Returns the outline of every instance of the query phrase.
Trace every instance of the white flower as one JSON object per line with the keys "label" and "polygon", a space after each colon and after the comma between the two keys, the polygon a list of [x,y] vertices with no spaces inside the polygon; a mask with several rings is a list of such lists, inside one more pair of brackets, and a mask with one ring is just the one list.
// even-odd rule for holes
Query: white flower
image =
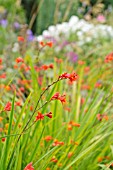
{"label": "white flower", "polygon": [[44,37],[43,39],[43,35],[42,37],[41,35],[37,37],[37,40],[38,42],[43,41]]}
{"label": "white flower", "polygon": [[55,32],[56,28],[56,26],[52,25],[48,27],[49,32]]}
{"label": "white flower", "polygon": [[19,44],[18,43],[14,43],[14,45],[12,49],[12,52],[16,52],[19,51]]}
{"label": "white flower", "polygon": [[44,30],[42,34],[44,36],[42,37],[46,37],[50,36],[50,32],[48,30]]}
{"label": "white flower", "polygon": [[79,21],[79,18],[76,16],[71,16],[70,20],[69,21],[70,26],[72,23],[72,25],[75,24]]}

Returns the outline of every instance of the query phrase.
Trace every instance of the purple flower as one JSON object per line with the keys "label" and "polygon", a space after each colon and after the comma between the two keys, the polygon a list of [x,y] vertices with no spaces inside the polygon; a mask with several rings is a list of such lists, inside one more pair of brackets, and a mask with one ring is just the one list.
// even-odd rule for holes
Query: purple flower
{"label": "purple flower", "polygon": [[5,28],[6,27],[8,23],[6,19],[2,19],[1,21],[0,19],[0,25]]}
{"label": "purple flower", "polygon": [[67,57],[71,60],[69,61],[76,62],[78,60],[78,56],[75,52],[71,51],[72,52],[68,52],[67,55]]}
{"label": "purple flower", "polygon": [[62,49],[66,46],[70,44],[70,42],[66,41],[64,41],[60,46],[61,50]]}
{"label": "purple flower", "polygon": [[27,35],[33,35],[32,31],[29,29],[27,31]]}
{"label": "purple flower", "polygon": [[27,39],[29,40],[27,41],[33,41],[34,40],[34,36],[32,35],[28,35]]}
{"label": "purple flower", "polygon": [[20,28],[20,24],[18,22],[14,22],[14,28],[18,30]]}
{"label": "purple flower", "polygon": [[34,40],[34,36],[31,30],[27,30],[27,34],[28,38],[27,36],[28,41],[33,41]]}

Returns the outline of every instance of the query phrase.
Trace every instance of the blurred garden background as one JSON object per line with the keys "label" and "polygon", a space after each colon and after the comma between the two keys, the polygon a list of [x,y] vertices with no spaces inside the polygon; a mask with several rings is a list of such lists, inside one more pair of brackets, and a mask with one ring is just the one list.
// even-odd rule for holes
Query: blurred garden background
{"label": "blurred garden background", "polygon": [[113,0],[0,0],[0,170],[91,170],[113,170]]}

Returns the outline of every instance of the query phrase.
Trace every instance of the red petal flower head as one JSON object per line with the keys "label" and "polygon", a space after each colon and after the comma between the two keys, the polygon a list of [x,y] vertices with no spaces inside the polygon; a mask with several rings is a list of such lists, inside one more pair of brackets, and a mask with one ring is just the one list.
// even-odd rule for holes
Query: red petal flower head
{"label": "red petal flower head", "polygon": [[11,109],[11,102],[7,102],[5,107],[4,110],[5,111],[10,111]]}
{"label": "red petal flower head", "polygon": [[2,140],[1,138],[2,142],[5,142],[6,138],[2,138]]}
{"label": "red petal flower head", "polygon": [[51,160],[51,162],[57,163],[58,161],[54,155]]}
{"label": "red petal flower head", "polygon": [[46,44],[42,41],[41,40],[40,44],[43,48],[45,45]]}
{"label": "red petal flower head", "polygon": [[59,94],[60,96],[59,92],[56,92],[51,99],[51,100],[58,99],[59,99]]}
{"label": "red petal flower head", "polygon": [[49,65],[49,68],[53,69],[53,67],[54,67],[52,63]]}
{"label": "red petal flower head", "polygon": [[16,63],[24,62],[23,58],[19,57],[17,58],[16,59]]}
{"label": "red petal flower head", "polygon": [[59,101],[60,100],[62,104],[65,103],[66,103],[66,95],[64,95],[66,94],[62,95],[59,97]]}
{"label": "red petal flower head", "polygon": [[66,73],[64,73],[58,77],[60,78],[58,79],[69,79],[72,83],[72,81],[76,81],[78,79],[78,75],[74,72],[70,74]]}
{"label": "red petal flower head", "polygon": [[66,95],[65,94],[61,95],[60,96],[59,92],[56,92],[52,98],[50,99],[53,100],[60,100],[62,104],[66,102]]}
{"label": "red petal flower head", "polygon": [[0,58],[0,64],[2,64],[2,58]]}
{"label": "red petal flower head", "polygon": [[34,167],[32,166],[32,162],[28,164],[24,169],[25,170],[34,170]]}
{"label": "red petal flower head", "polygon": [[69,78],[70,74],[66,73],[64,73],[58,77],[61,79],[65,79]]}
{"label": "red petal flower head", "polygon": [[52,118],[52,112],[50,112],[44,115],[48,116],[46,117]]}
{"label": "red petal flower head", "polygon": [[54,46],[53,45],[53,43],[51,42],[47,42],[46,45],[50,47]]}
{"label": "red petal flower head", "polygon": [[49,141],[52,140],[52,136],[47,136],[43,139],[46,140],[47,143]]}
{"label": "red petal flower head", "polygon": [[112,52],[105,57],[105,62],[109,62],[113,61],[113,52]]}
{"label": "red petal flower head", "polygon": [[42,120],[44,119],[44,115],[42,113],[38,112],[38,116],[37,114],[36,119],[35,121]]}
{"label": "red petal flower head", "polygon": [[41,68],[44,70],[47,70],[49,67],[50,66],[44,65],[43,64]]}
{"label": "red petal flower head", "polygon": [[0,78],[5,79],[6,77],[6,73],[2,73],[0,76]]}
{"label": "red petal flower head", "polygon": [[20,36],[18,36],[18,41],[20,42],[24,42],[24,37]]}
{"label": "red petal flower head", "polygon": [[78,79],[78,75],[74,72],[72,73],[71,73],[69,77],[70,81],[76,81]]}

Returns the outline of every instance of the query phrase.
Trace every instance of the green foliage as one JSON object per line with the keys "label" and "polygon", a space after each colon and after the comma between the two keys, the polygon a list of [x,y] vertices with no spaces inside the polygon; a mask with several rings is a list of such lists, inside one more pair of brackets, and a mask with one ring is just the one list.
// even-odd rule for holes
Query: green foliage
{"label": "green foliage", "polygon": [[69,19],[71,15],[76,15],[78,6],[78,1],[72,1],[74,0],[70,1],[69,0],[63,1],[58,0],[56,1],[50,0],[46,1],[46,0],[43,1],[41,0],[40,3],[42,2],[41,6],[38,12],[37,19],[37,28],[36,33],[40,34],[43,31],[41,30],[47,29],[49,25],[51,25],[64,21],[68,21],[68,19]]}

